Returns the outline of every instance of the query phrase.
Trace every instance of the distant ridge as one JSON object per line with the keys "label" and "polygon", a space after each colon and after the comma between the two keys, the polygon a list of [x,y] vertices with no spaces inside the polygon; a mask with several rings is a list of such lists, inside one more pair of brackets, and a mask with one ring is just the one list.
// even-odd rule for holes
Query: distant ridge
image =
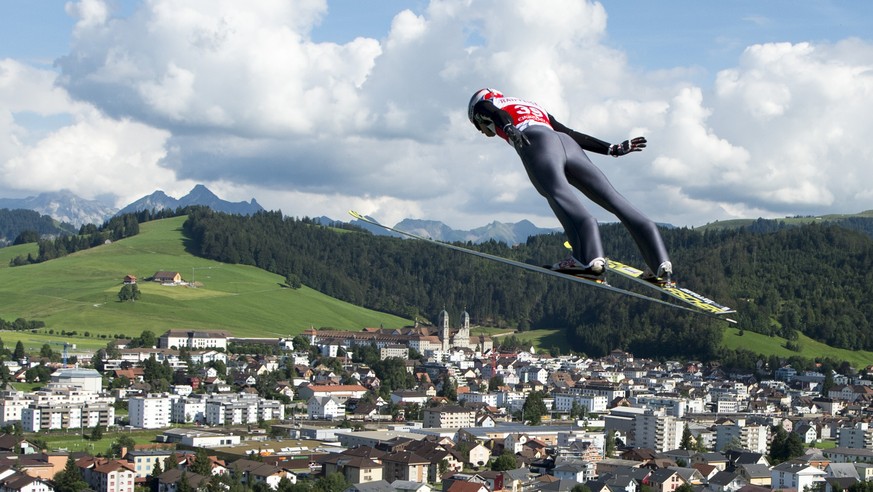
{"label": "distant ridge", "polygon": [[168,196],[161,190],[156,191],[133,202],[116,213],[118,215],[148,210],[154,210],[173,209],[193,205],[207,206],[216,211],[230,214],[251,215],[265,209],[253,198],[250,202],[231,202],[221,199],[217,196],[204,185],[198,184],[186,195],[179,199]]}
{"label": "distant ridge", "polygon": [[67,190],[63,190],[55,192],[45,192],[38,195],[20,199],[0,198],[0,208],[33,210],[42,215],[46,215],[60,222],[72,224],[78,228],[84,224],[101,224],[115,213],[116,209],[97,200],[89,200],[82,198]]}
{"label": "distant ridge", "polygon": [[[511,245],[523,243],[531,236],[560,232],[560,229],[539,228],[526,219],[516,223],[503,223],[495,221],[485,226],[469,230],[455,230],[439,221],[412,219],[407,218],[396,224],[395,228],[444,242],[471,242],[477,244],[493,240]],[[365,229],[377,235],[396,235],[385,230],[357,220],[351,220],[351,224]]]}

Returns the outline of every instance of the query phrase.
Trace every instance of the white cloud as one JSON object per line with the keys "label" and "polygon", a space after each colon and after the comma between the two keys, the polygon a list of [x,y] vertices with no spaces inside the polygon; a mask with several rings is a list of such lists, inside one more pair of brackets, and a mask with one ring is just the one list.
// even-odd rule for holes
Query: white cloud
{"label": "white cloud", "polygon": [[[422,12],[398,11],[381,39],[359,37],[345,43],[314,42],[309,33],[330,13],[326,0],[317,1],[147,0],[127,18],[115,18],[105,1],[83,0],[69,3],[66,10],[77,18],[69,54],[58,61],[60,76],[9,60],[0,60],[0,166],[7,172],[33,170],[32,187],[77,187],[85,195],[112,193],[142,182],[133,199],[157,188],[187,191],[192,183],[204,182],[232,201],[255,197],[266,207],[297,215],[344,217],[347,208],[359,208],[388,222],[408,215],[442,220],[454,227],[473,227],[492,220],[536,219],[542,227],[557,225],[542,198],[533,190],[516,155],[504,142],[479,136],[466,120],[466,102],[474,90],[487,85],[543,103],[560,122],[610,142],[644,134],[651,142],[645,152],[617,159],[592,155],[618,189],[658,221],[692,225],[740,215],[854,211],[869,208],[873,189],[872,152],[866,144],[873,94],[873,45],[857,38],[835,43],[770,43],[749,46],[737,61],[717,74],[711,87],[699,85],[702,73],[695,67],[667,67],[649,74],[629,64],[626,54],[608,44],[609,23],[622,20],[599,3],[555,0],[545,9],[537,0],[431,0]],[[70,116],[69,126],[36,133],[23,123],[22,112]],[[70,161],[96,176],[94,180],[74,177]],[[26,187],[23,178],[5,177],[5,187]]]}

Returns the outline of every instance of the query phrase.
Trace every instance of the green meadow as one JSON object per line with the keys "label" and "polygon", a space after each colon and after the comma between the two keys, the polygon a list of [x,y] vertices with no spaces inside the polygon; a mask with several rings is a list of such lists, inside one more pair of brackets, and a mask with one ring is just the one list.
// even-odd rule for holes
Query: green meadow
{"label": "green meadow", "polygon": [[[775,355],[785,359],[794,356],[798,356],[812,360],[819,358],[828,358],[838,361],[847,361],[858,369],[873,365],[873,352],[845,350],[828,346],[801,334],[796,342],[800,345],[801,350],[796,352],[786,348],[786,339],[779,337],[773,337],[752,332],[747,330],[741,333],[737,328],[725,327],[722,333],[722,345],[730,349],[744,349],[765,357]],[[471,331],[475,334],[486,334],[498,342],[500,337],[513,336],[534,347],[546,351],[554,347],[569,347],[566,330],[556,329],[543,329],[519,332],[504,328],[481,328],[477,327]]]}
{"label": "green meadow", "polygon": [[[106,346],[106,338],[117,335],[136,336],[146,329],[159,335],[170,329],[200,329],[225,330],[237,336],[260,337],[294,336],[311,327],[328,327],[355,331],[369,326],[401,327],[412,323],[403,318],[362,308],[331,298],[309,288],[292,289],[285,287],[283,277],[250,266],[226,264],[197,257],[185,252],[181,229],[185,216],[140,224],[141,232],[136,236],[42,263],[16,267],[9,267],[10,259],[29,252],[36,255],[36,245],[22,245],[0,249],[0,318],[10,321],[20,318],[45,321],[47,327],[35,333],[2,332],[0,336],[7,347],[22,339],[28,348],[48,341],[77,343],[77,348]],[[144,280],[158,271],[178,271],[184,280],[196,282],[197,287],[166,286]],[[135,302],[119,302],[118,295],[127,274],[137,276],[142,298]],[[61,336],[62,332],[75,332],[74,336]]]}
{"label": "green meadow", "polygon": [[766,356],[775,355],[784,358],[788,358],[792,356],[798,356],[809,359],[828,358],[839,361],[846,361],[859,370],[873,364],[873,352],[865,351],[857,351],[835,348],[816,341],[800,333],[796,341],[800,346],[801,350],[797,352],[785,348],[787,340],[780,337],[773,337],[752,332],[747,330],[741,333],[738,329],[729,327],[724,329],[722,341],[725,347],[733,349],[743,349]]}

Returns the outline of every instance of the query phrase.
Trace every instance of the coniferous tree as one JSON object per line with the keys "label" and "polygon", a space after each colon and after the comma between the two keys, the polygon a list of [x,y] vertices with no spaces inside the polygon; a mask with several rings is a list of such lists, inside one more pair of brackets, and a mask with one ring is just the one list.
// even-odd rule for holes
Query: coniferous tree
{"label": "coniferous tree", "polygon": [[211,475],[212,471],[212,463],[208,456],[207,451],[203,448],[198,448],[198,449],[195,455],[195,459],[193,463],[189,468],[192,473],[196,473],[205,476]]}
{"label": "coniferous tree", "polygon": [[548,410],[543,400],[543,392],[535,391],[529,394],[522,407],[522,415],[524,420],[535,426],[540,424],[542,420],[542,417],[548,414]]}
{"label": "coniferous tree", "polygon": [[680,445],[680,448],[684,450],[694,450],[694,439],[689,427],[686,424],[684,427]]}
{"label": "coniferous tree", "polygon": [[26,354],[24,346],[24,344],[19,340],[16,344],[13,353],[13,358],[15,359],[19,359],[23,358]]}
{"label": "coniferous tree", "polygon": [[80,469],[76,466],[75,461],[72,456],[69,456],[64,469],[56,474],[54,478],[54,490],[57,492],[79,492],[88,488],[88,484],[83,479]]}

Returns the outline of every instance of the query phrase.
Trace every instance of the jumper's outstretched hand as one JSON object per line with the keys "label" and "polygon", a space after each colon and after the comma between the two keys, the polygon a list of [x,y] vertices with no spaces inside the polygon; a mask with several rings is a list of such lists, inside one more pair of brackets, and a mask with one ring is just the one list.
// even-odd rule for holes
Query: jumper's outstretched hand
{"label": "jumper's outstretched hand", "polygon": [[636,137],[630,140],[626,140],[619,144],[612,144],[609,149],[609,155],[616,157],[624,155],[631,152],[637,152],[642,151],[642,149],[646,147],[647,141],[644,137]]}
{"label": "jumper's outstretched hand", "polygon": [[519,148],[526,146],[530,144],[529,140],[518,128],[511,124],[507,124],[503,129],[505,134],[514,147]]}

